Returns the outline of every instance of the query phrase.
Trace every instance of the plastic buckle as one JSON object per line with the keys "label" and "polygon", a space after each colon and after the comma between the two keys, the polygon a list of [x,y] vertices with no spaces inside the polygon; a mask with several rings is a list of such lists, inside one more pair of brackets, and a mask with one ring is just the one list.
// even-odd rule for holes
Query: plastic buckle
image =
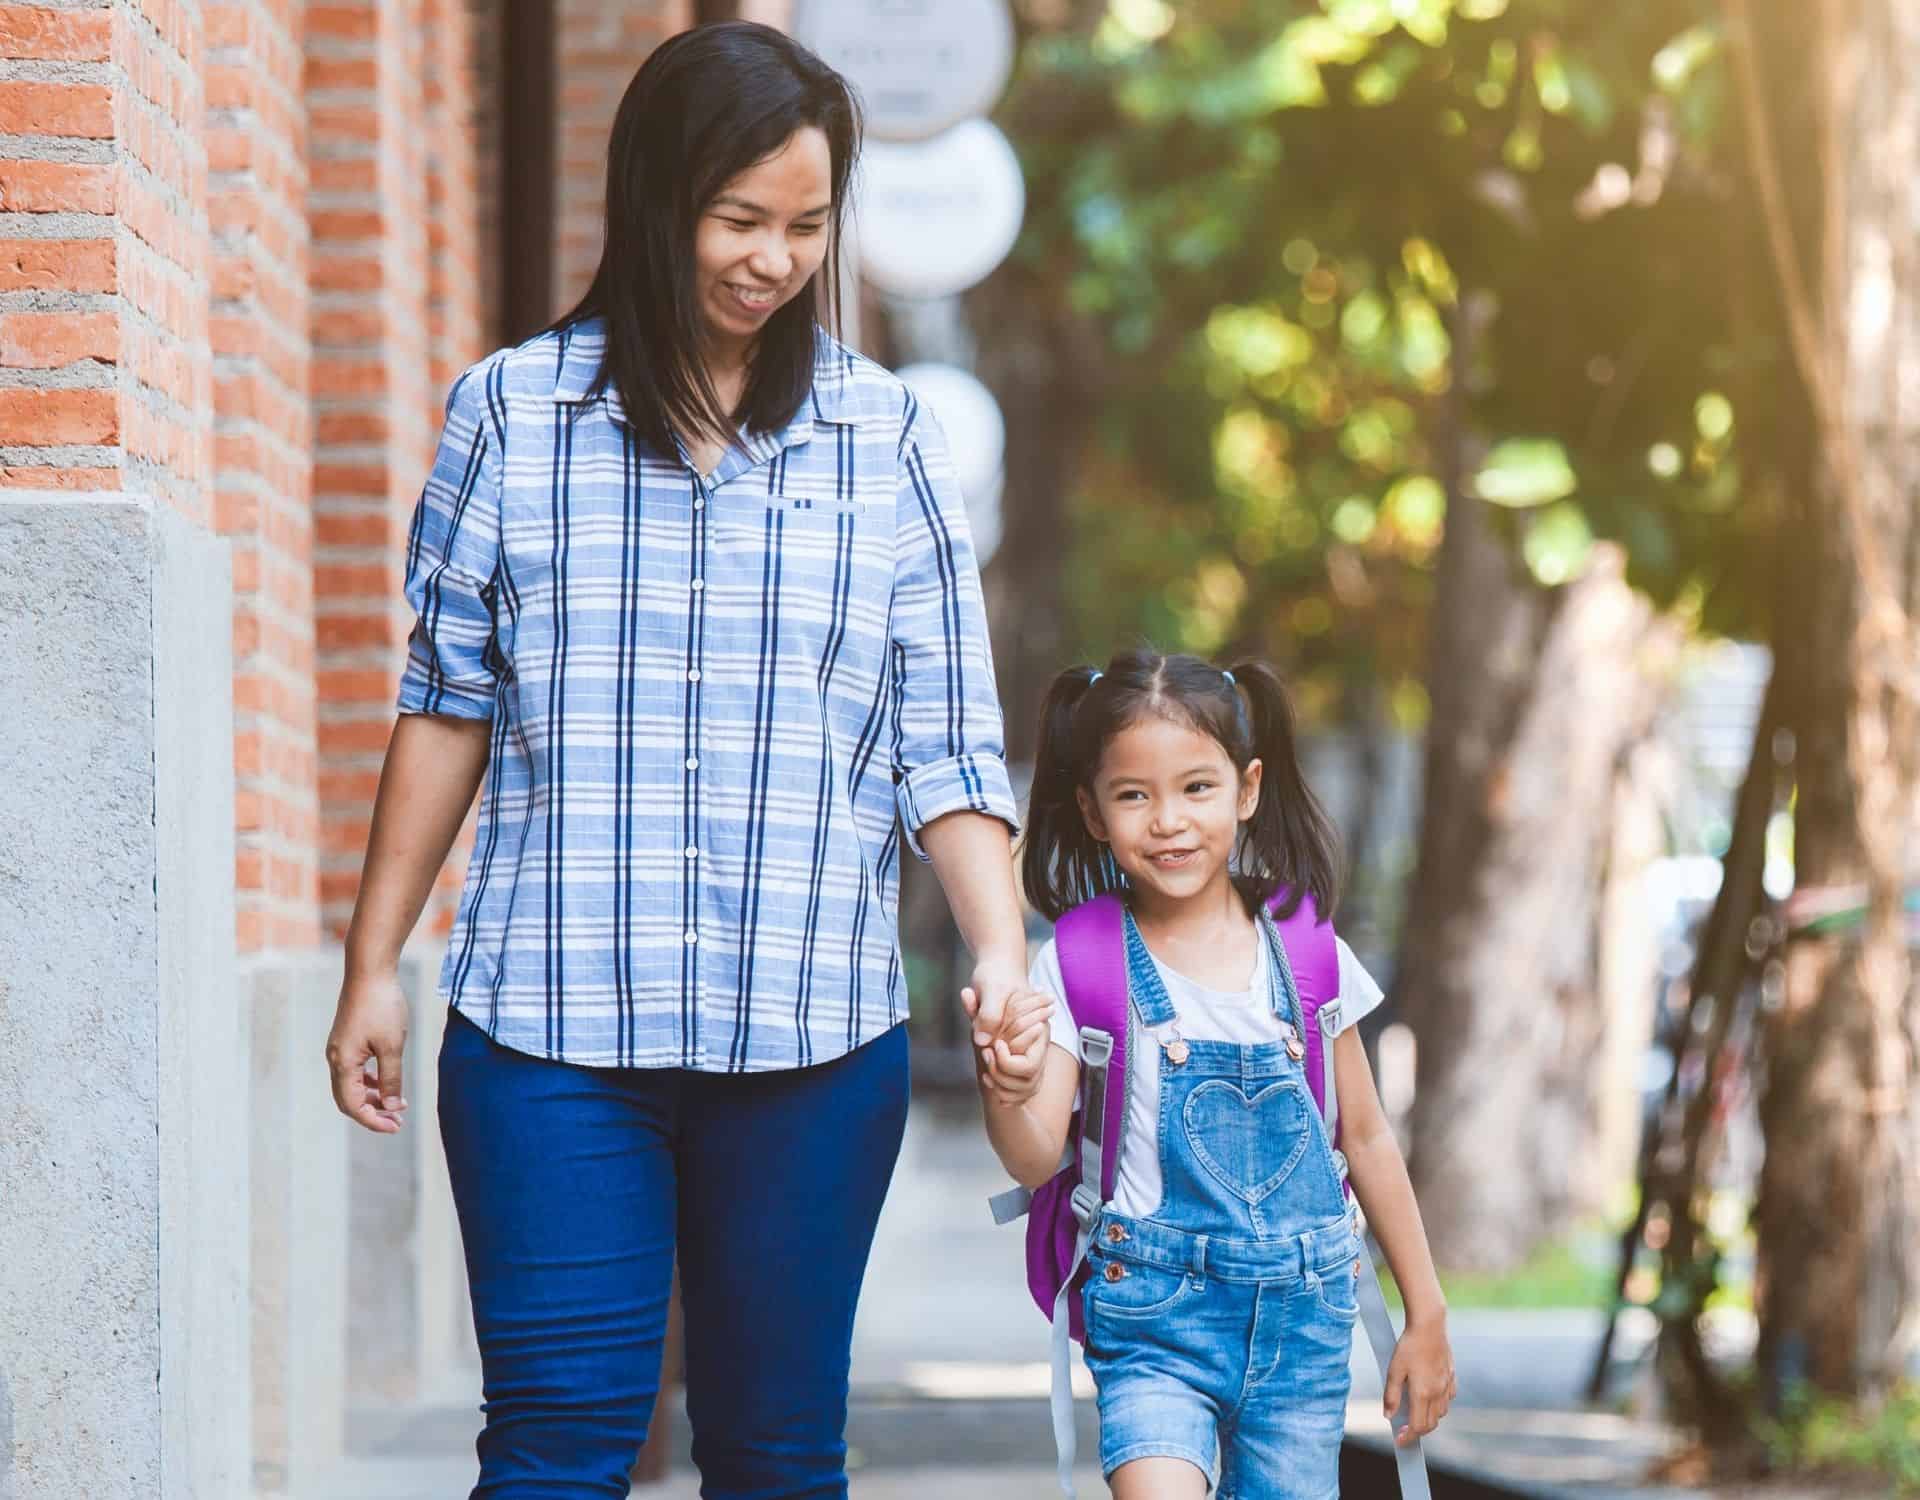
{"label": "plastic buckle", "polygon": [[1339,999],[1321,1006],[1317,1014],[1317,1021],[1324,1037],[1333,1038],[1339,1030],[1342,1006]]}
{"label": "plastic buckle", "polygon": [[1076,1184],[1070,1196],[1070,1204],[1077,1222],[1083,1229],[1089,1226],[1097,1216],[1102,1205],[1098,1193],[1085,1183]]}
{"label": "plastic buckle", "polygon": [[1080,1033],[1084,1065],[1089,1068],[1102,1067],[1110,1062],[1114,1049],[1114,1037],[1106,1031],[1090,1027],[1083,1027]]}
{"label": "plastic buckle", "polygon": [[1338,1149],[1334,1149],[1332,1155],[1338,1176],[1343,1182],[1347,1180],[1350,1174],[1349,1164],[1344,1152]]}

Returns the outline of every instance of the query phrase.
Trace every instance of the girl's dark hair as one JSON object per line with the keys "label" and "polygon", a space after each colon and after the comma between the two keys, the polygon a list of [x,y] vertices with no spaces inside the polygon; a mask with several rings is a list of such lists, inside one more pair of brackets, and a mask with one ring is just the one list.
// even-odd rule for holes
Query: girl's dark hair
{"label": "girl's dark hair", "polygon": [[1305,781],[1298,759],[1293,711],[1284,684],[1272,667],[1256,660],[1235,664],[1228,673],[1198,657],[1141,651],[1116,655],[1102,672],[1082,664],[1056,676],[1043,701],[1030,807],[1021,856],[1021,873],[1029,901],[1050,920],[1104,891],[1124,888],[1124,878],[1107,849],[1088,830],[1075,793],[1084,787],[1090,795],[1105,749],[1116,734],[1151,715],[1183,724],[1218,741],[1239,773],[1257,758],[1264,764],[1259,799],[1236,847],[1234,882],[1252,914],[1283,885],[1292,888],[1278,915],[1290,916],[1309,892],[1322,916],[1332,918],[1338,887],[1337,833]]}
{"label": "girl's dark hair", "polygon": [[[606,322],[606,350],[593,393],[614,384],[637,434],[663,455],[676,453],[675,430],[731,438],[738,423],[759,434],[779,429],[792,419],[811,390],[821,316],[839,327],[840,240],[851,173],[860,150],[861,118],[857,98],[843,77],[781,31],[756,23],[728,22],[697,27],[670,38],[651,53],[626,90],[612,127],[607,170],[604,252],[593,280],[580,302],[547,330],[560,331],[595,315]],[[701,328],[694,269],[695,234],[701,213],[731,179],[779,151],[797,130],[822,129],[831,149],[832,220],[827,260],[805,288],[774,313],[758,337],[738,411],[726,411],[699,355]]]}

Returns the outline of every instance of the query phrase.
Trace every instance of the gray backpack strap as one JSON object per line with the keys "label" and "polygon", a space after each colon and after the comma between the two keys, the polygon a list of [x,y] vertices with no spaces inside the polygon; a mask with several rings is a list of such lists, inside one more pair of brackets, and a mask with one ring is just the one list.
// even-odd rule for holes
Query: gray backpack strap
{"label": "gray backpack strap", "polygon": [[[1363,1216],[1356,1202],[1352,1211],[1355,1237],[1359,1240],[1360,1271],[1356,1289],[1362,1323],[1384,1384],[1397,1340],[1380,1281],[1372,1242],[1365,1229]],[[1323,1005],[1317,1017],[1323,1033],[1322,1059],[1326,1133],[1331,1145],[1338,1120],[1334,1040],[1339,1029],[1340,1005],[1337,1000]],[[1395,1442],[1394,1453],[1402,1500],[1431,1500],[1430,1481],[1420,1440],[1403,1446]],[[1396,1435],[1409,1421],[1410,1397],[1405,1395],[1390,1425]],[[1343,1184],[1349,1168],[1343,1153],[1336,1149],[1333,1154]]]}
{"label": "gray backpack strap", "polygon": [[1053,1314],[1051,1346],[1051,1410],[1057,1454],[1057,1478],[1063,1494],[1070,1500],[1076,1495],[1072,1475],[1078,1454],[1071,1376],[1070,1296],[1074,1295],[1074,1281],[1086,1257],[1094,1223],[1102,1207],[1107,1144],[1105,1138],[1108,1091],[1115,1040],[1109,1032],[1090,1027],[1080,1028],[1082,1060],[1081,1127],[1078,1150],[1080,1179],[1072,1195],[1072,1206],[1078,1228],[1071,1266],[1056,1298]]}
{"label": "gray backpack strap", "polygon": [[1003,1226],[1025,1216],[1029,1211],[1033,1195],[1032,1191],[1023,1186],[1017,1185],[989,1197],[988,1204],[996,1226]]}
{"label": "gray backpack strap", "polygon": [[[1397,1340],[1373,1258],[1371,1241],[1363,1236],[1360,1248],[1361,1273],[1357,1280],[1357,1292],[1362,1321],[1384,1381]],[[1422,1443],[1417,1439],[1405,1445],[1393,1444],[1402,1500],[1431,1500],[1431,1491]],[[1396,1435],[1409,1421],[1410,1394],[1404,1393],[1390,1426]]]}

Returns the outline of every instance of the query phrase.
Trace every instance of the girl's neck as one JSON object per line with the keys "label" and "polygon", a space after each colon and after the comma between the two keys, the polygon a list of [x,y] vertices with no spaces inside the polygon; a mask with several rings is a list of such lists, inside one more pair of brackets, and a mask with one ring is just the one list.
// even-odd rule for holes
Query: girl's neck
{"label": "girl's neck", "polygon": [[1189,897],[1171,898],[1135,885],[1126,899],[1143,936],[1174,944],[1208,944],[1252,925],[1242,901],[1230,878],[1225,873]]}

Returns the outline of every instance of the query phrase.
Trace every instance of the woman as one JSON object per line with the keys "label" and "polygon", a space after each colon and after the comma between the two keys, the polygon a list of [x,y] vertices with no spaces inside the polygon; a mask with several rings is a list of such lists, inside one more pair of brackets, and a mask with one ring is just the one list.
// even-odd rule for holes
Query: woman
{"label": "woman", "polygon": [[611,134],[604,259],[581,305],[533,341],[482,360],[458,380],[409,542],[407,594],[418,615],[379,793],[329,1056],[338,1107],[371,1131],[399,1129],[405,1014],[395,963],[477,789],[479,830],[440,986],[452,1009],[439,1059],[441,1124],[468,1264],[486,1394],[476,1497],[622,1497],[653,1406],[676,1246],[686,1312],[688,1409],[706,1496],[844,1495],[844,1423],[853,1310],[907,1107],[906,998],[896,932],[898,838],[933,864],[972,952],[982,1041],[1024,981],[1025,951],[1008,846],[1014,816],[974,556],[940,431],[899,382],[821,332],[860,121],[845,81],[777,30],[732,23],[685,32],[656,50],[629,87]]}

